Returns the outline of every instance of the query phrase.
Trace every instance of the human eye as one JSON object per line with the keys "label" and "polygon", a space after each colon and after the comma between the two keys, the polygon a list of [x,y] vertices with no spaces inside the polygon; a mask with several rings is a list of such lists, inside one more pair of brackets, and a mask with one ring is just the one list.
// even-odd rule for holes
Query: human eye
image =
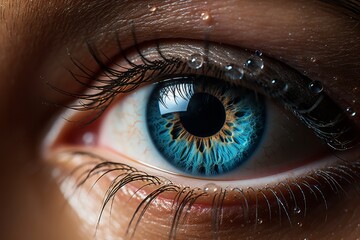
{"label": "human eye", "polygon": [[[262,53],[255,48],[245,50],[241,47],[209,40],[201,41],[190,39],[159,39],[140,43],[134,27],[133,46],[123,48],[119,37],[116,42],[118,47],[110,57],[92,46],[88,47],[98,67],[94,70],[74,59],[78,71],[72,75],[86,89],[79,93],[63,92],[79,99],[68,106],[75,111],[66,116],[71,122],[55,123],[45,145],[50,162],[66,176],[60,185],[65,195],[76,190],[74,195],[69,196],[69,201],[81,219],[85,220],[89,230],[96,227],[96,233],[103,238],[126,237],[143,238],[147,233],[152,238],[237,239],[239,235],[250,238],[259,236],[263,238],[270,233],[277,239],[284,231],[289,231],[289,238],[304,238],[322,233],[311,228],[316,218],[319,228],[327,224],[339,207],[337,197],[343,196],[357,188],[358,178],[358,125],[355,107],[350,105],[342,106],[330,97],[330,91],[321,82],[292,67],[268,53]],[[282,229],[277,233],[273,233],[274,229]],[[318,61],[310,59],[310,64]]]}

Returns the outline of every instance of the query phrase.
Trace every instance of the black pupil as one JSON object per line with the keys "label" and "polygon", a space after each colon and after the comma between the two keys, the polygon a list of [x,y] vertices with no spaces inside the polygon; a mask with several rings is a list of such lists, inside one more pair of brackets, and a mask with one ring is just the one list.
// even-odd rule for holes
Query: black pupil
{"label": "black pupil", "polygon": [[198,137],[208,137],[213,135],[220,131],[223,126],[225,122],[226,116],[226,112],[224,107],[220,100],[213,96],[207,93],[196,93],[190,98],[186,113],[181,111],[180,118],[182,123],[184,127],[189,133],[194,135]]}

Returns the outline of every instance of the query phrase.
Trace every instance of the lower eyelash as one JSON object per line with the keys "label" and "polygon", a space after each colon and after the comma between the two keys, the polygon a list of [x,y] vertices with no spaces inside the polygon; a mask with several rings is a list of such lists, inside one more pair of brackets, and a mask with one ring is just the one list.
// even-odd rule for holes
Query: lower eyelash
{"label": "lower eyelash", "polygon": [[[176,194],[172,200],[173,217],[168,239],[175,239],[181,225],[186,222],[188,215],[198,203],[197,201],[205,198],[211,202],[210,206],[212,235],[216,240],[221,232],[226,220],[224,216],[236,216],[242,219],[230,224],[237,224],[242,227],[257,227],[264,223],[274,223],[276,217],[281,225],[284,217],[290,226],[294,226],[295,221],[303,221],[308,216],[311,209],[323,205],[324,211],[324,223],[328,218],[327,213],[330,208],[329,200],[336,196],[345,198],[352,187],[358,193],[359,187],[360,159],[351,162],[340,159],[336,165],[313,171],[307,175],[279,183],[273,186],[267,186],[255,189],[250,187],[246,189],[218,189],[212,193],[207,192],[203,189],[186,187],[177,185],[166,179],[148,174],[123,163],[111,162],[97,155],[85,152],[75,152],[71,155],[87,156],[94,160],[78,167],[73,172],[81,171],[82,173],[77,180],[76,190],[95,177],[94,185],[102,178],[110,173],[120,171],[121,173],[112,180],[105,194],[97,224],[99,225],[103,212],[108,205],[112,205],[117,192],[131,183],[140,182],[145,183],[132,195],[131,200],[137,192],[147,186],[157,187],[151,192],[146,194],[134,212],[126,231],[127,237],[133,237],[144,215],[153,202],[163,193],[170,192]],[[226,207],[230,203],[237,204],[237,207]]]}

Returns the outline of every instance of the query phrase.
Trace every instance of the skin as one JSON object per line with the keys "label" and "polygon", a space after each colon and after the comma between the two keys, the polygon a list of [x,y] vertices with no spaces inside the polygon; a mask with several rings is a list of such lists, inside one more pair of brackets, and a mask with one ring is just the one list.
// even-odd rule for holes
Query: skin
{"label": "skin", "polygon": [[[48,239],[93,239],[93,232],[86,227],[87,223],[78,216],[78,212],[67,205],[59,186],[51,175],[51,169],[39,153],[39,147],[53,119],[57,117],[60,109],[43,102],[69,103],[69,99],[51,90],[43,83],[48,82],[61,88],[81,91],[69,74],[67,69],[74,69],[68,54],[96,70],[96,66],[89,56],[85,41],[96,42],[97,46],[110,56],[116,55],[116,45],[108,39],[116,32],[121,34],[123,48],[132,46],[131,23],[135,23],[138,42],[162,38],[183,38],[199,40],[207,39],[249,49],[261,49],[263,53],[285,63],[301,72],[305,71],[311,79],[321,81],[331,97],[343,108],[351,106],[354,111],[360,112],[360,105],[352,102],[358,98],[358,70],[360,66],[360,26],[358,21],[337,8],[333,8],[316,1],[299,0],[249,1],[243,0],[205,1],[122,1],[42,1],[0,0],[0,83],[1,99],[0,103],[2,134],[0,145],[2,154],[1,194],[0,239]],[[274,228],[262,230],[257,239],[277,239],[283,235],[287,239],[355,239],[360,236],[360,209],[358,196],[350,192],[350,198],[342,199],[329,210],[328,222],[320,225],[315,212],[313,221],[302,229]],[[149,239],[159,239],[165,228],[155,228],[170,214],[164,210],[160,216],[155,210],[154,217],[141,227],[138,237],[145,236]],[[119,200],[117,221],[126,222],[132,211],[120,210],[123,203]],[[223,238],[235,239],[239,236],[248,236],[250,230],[240,228]],[[189,227],[191,231],[206,234],[206,229],[199,224]],[[201,19],[201,13],[208,13],[210,17],[206,20]],[[155,12],[149,11],[148,5],[157,7]],[[359,125],[359,113],[353,120]],[[112,230],[110,234],[122,234]],[[72,166],[63,166],[66,170]]]}

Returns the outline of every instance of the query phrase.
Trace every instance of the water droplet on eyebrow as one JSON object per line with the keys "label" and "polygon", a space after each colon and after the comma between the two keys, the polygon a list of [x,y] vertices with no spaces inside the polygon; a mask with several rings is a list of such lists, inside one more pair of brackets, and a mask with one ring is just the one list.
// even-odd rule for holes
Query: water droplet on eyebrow
{"label": "water droplet on eyebrow", "polygon": [[318,60],[314,57],[311,57],[310,60],[310,61],[314,63]]}
{"label": "water droplet on eyebrow", "polygon": [[149,4],[148,7],[150,12],[155,12],[157,9],[157,7]]}
{"label": "water droplet on eyebrow", "polygon": [[350,116],[351,117],[355,117],[357,113],[350,107],[349,106],[346,110],[346,111]]}
{"label": "water droplet on eyebrow", "polygon": [[297,224],[300,228],[301,226],[302,228],[303,224],[302,222],[298,222]]}
{"label": "water droplet on eyebrow", "polygon": [[193,69],[199,69],[203,66],[204,62],[204,57],[201,55],[196,53],[191,55],[187,62],[188,66]]}
{"label": "water droplet on eyebrow", "polygon": [[262,224],[263,222],[264,221],[260,218],[258,218],[257,221],[258,224]]}
{"label": "water droplet on eyebrow", "polygon": [[201,18],[203,21],[207,21],[210,20],[210,14],[208,12],[205,12],[201,13]]}
{"label": "water droplet on eyebrow", "polygon": [[238,80],[243,78],[244,74],[244,70],[239,66],[231,64],[225,66],[225,76],[233,80]]}
{"label": "water droplet on eyebrow", "polygon": [[215,184],[214,183],[210,183],[205,185],[203,190],[207,193],[215,193],[219,191],[220,191],[221,188]]}
{"label": "water droplet on eyebrow", "polygon": [[264,63],[263,59],[258,56],[255,55],[246,60],[246,61],[244,65],[245,69],[247,70],[251,77],[252,76],[256,76],[260,74],[264,67]]}
{"label": "water droplet on eyebrow", "polygon": [[323,87],[321,83],[322,82],[316,81],[314,81],[310,83],[308,87],[313,93],[318,94],[322,92],[323,91]]}

